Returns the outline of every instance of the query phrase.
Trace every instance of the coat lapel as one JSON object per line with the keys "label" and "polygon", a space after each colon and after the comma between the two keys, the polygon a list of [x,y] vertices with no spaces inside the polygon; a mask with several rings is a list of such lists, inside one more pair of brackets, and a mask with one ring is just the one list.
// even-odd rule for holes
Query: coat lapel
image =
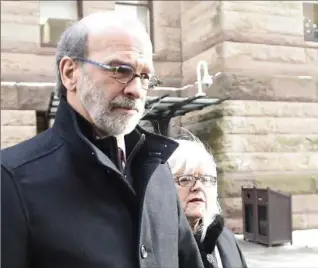
{"label": "coat lapel", "polygon": [[243,267],[241,258],[238,250],[236,241],[234,236],[228,229],[224,228],[217,241],[217,245],[220,255],[222,262],[224,268],[239,268]]}

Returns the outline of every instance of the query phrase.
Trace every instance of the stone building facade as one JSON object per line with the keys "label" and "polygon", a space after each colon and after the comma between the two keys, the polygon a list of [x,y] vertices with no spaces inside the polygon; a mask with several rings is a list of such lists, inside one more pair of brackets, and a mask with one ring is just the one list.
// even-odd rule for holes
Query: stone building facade
{"label": "stone building facade", "polygon": [[[226,224],[236,232],[242,232],[242,219],[241,186],[269,187],[282,192],[292,194],[293,208],[293,229],[318,228],[318,41],[317,30],[318,18],[318,3],[301,1],[152,1],[139,1],[150,6],[148,13],[135,12],[147,25],[153,39],[156,72],[163,80],[166,86],[177,87],[192,83],[196,80],[195,66],[199,60],[208,61],[210,73],[222,72],[207,93],[209,97],[230,98],[222,104],[201,110],[173,120],[173,126],[182,126],[191,130],[211,146],[219,168],[219,193],[221,205],[227,218]],[[43,44],[45,27],[39,23],[42,9],[39,1],[1,1],[1,8],[1,144],[4,148],[34,135],[43,128],[43,115],[47,111],[55,77],[54,62],[55,47]],[[71,21],[76,15],[84,16],[95,11],[122,8],[114,1],[82,1],[77,6],[80,10],[68,12]],[[194,95],[193,90],[182,92],[182,96]],[[307,21],[304,25],[304,16]]]}

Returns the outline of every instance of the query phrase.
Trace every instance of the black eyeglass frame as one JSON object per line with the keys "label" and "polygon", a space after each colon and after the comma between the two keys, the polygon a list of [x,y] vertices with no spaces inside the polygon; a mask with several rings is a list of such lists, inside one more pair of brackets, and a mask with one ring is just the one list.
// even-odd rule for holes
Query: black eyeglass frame
{"label": "black eyeglass frame", "polygon": [[[180,186],[185,187],[193,187],[196,183],[198,180],[206,187],[211,187],[215,186],[217,182],[217,178],[215,176],[207,175],[196,176],[191,174],[181,174],[183,175],[179,175],[174,178],[175,182]],[[189,177],[193,179],[192,180],[190,183],[191,184],[182,184],[180,179],[185,177]],[[205,181],[202,180],[206,178],[210,179]],[[188,180],[187,182],[189,182]]]}
{"label": "black eyeglass frame", "polygon": [[[85,58],[79,57],[74,58],[74,60],[76,60],[94,65],[99,67],[114,74],[113,78],[119,83],[125,85],[129,84],[133,79],[137,77],[141,79],[141,82],[145,80],[146,79],[150,80],[149,81],[149,85],[145,88],[144,87],[142,83],[141,83],[144,90],[151,90],[158,86],[162,84],[162,81],[156,76],[152,75],[150,78],[148,74],[145,74],[149,77],[148,78],[144,78],[143,74],[136,74],[132,67],[128,65],[111,66],[103,63],[96,62],[96,61]],[[126,82],[121,81],[116,77],[116,73],[118,72],[120,68],[130,69],[132,73],[132,77]],[[155,79],[155,81],[151,82],[152,79]]]}

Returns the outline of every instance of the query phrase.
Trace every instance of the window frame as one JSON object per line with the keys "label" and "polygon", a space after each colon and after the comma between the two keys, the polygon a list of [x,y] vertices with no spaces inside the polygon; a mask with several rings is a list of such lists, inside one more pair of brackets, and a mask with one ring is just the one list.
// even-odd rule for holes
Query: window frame
{"label": "window frame", "polygon": [[[77,16],[77,20],[79,20],[83,18],[83,0],[76,0]],[[55,48],[57,47],[57,44],[52,42],[44,43],[42,41],[41,30],[41,26],[39,23],[40,31],[40,47],[44,47]],[[41,17],[41,14],[40,15]]]}
{"label": "window frame", "polygon": [[[316,38],[314,35],[308,37],[305,32],[306,26],[305,28],[306,19],[311,19],[313,18],[309,18],[305,17],[305,11],[304,13],[305,6],[310,6],[313,10],[317,10],[317,14],[313,12],[314,17],[315,21],[316,19],[315,24],[318,26],[318,1],[303,1],[302,5],[303,11],[303,26],[304,40],[305,42],[309,42],[318,43],[318,33]],[[317,28],[317,34],[318,32],[318,27]]]}
{"label": "window frame", "polygon": [[151,41],[153,46],[153,51],[154,49],[154,21],[153,17],[154,13],[153,8],[153,2],[152,0],[148,0],[147,3],[136,3],[128,1],[115,1],[115,5],[131,6],[138,7],[142,6],[148,8],[149,16],[149,29],[150,33],[149,33]]}

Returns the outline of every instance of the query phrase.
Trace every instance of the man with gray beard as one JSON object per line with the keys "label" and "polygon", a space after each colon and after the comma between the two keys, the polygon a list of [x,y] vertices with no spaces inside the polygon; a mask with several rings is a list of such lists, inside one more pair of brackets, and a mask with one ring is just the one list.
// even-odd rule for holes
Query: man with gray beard
{"label": "man with gray beard", "polygon": [[112,12],[91,14],[68,28],[61,37],[56,54],[57,86],[60,102],[53,127],[27,141],[1,151],[2,201],[2,237],[1,254],[2,268],[165,268],[198,268],[203,267],[198,249],[184,214],[166,161],[177,147],[175,142],[165,137],[147,132],[137,125],[143,115],[147,91],[154,89],[160,80],[154,75],[151,42],[142,24],[135,19],[123,18]]}

